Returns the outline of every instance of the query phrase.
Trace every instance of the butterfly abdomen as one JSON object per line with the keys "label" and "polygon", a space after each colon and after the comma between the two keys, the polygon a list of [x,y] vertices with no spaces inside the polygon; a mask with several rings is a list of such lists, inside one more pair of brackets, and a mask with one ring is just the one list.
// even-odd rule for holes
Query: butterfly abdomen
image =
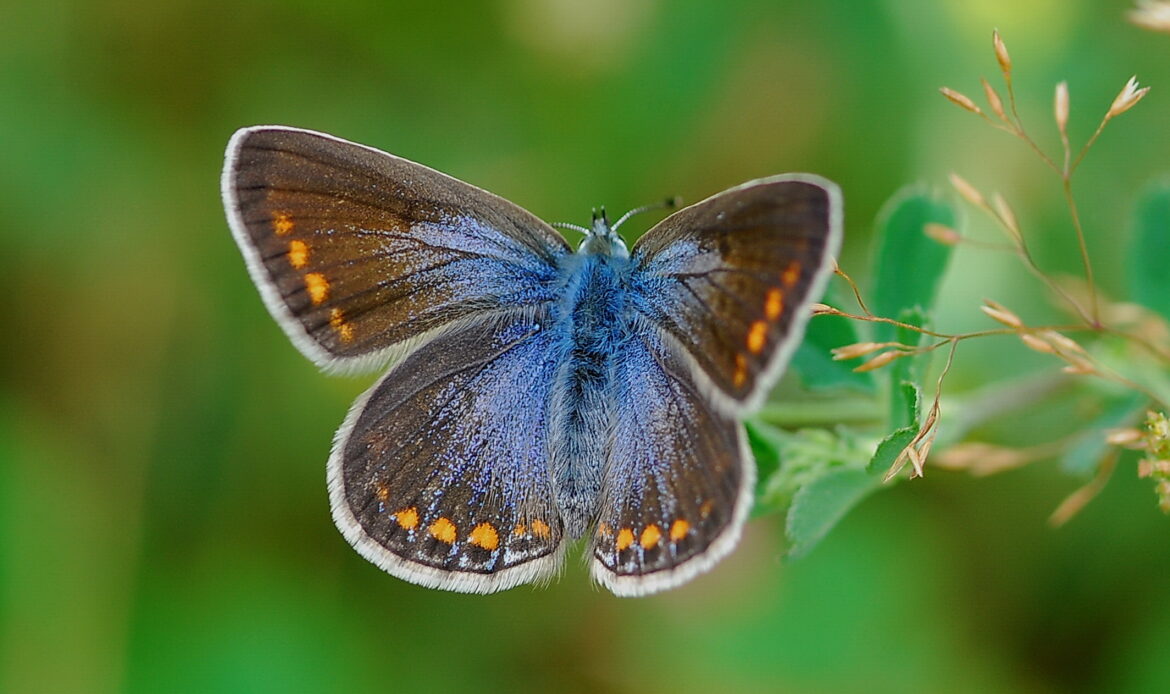
{"label": "butterfly abdomen", "polygon": [[602,469],[611,437],[614,416],[612,359],[621,334],[620,325],[624,299],[623,279],[628,267],[627,259],[585,253],[577,255],[566,269],[565,291],[557,311],[557,327],[561,335],[562,356],[552,392],[550,414],[550,471],[567,534],[575,538],[583,536],[592,524],[601,487]]}

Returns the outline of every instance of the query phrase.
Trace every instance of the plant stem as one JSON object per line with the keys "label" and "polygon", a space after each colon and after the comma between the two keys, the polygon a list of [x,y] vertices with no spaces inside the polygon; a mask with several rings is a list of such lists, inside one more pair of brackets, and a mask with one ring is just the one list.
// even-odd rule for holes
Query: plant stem
{"label": "plant stem", "polygon": [[1055,293],[1059,296],[1090,326],[1094,326],[1096,322],[1076,301],[1073,297],[1066,292],[1036,264],[1030,252],[1022,239],[1017,247],[1017,252],[1030,272],[1042,281]]}
{"label": "plant stem", "polygon": [[1092,267],[1088,252],[1083,228],[1071,187],[1071,176],[1067,174],[1062,177],[1064,194],[1071,216],[1076,234],[1089,292],[1090,302],[1090,324],[1093,329],[1098,330],[1102,327],[1099,318],[1099,306]]}
{"label": "plant stem", "polygon": [[1108,117],[1101,121],[1096,130],[1086,143],[1082,148],[1068,170],[1069,176],[1074,172],[1085,156],[1090,147],[1094,144],[1100,134],[1108,121]]}
{"label": "plant stem", "polygon": [[1018,113],[1016,100],[1014,92],[1014,88],[1010,79],[1006,79],[1006,83],[1009,105],[1012,116],[1015,122],[1016,134],[1019,138],[1029,145],[1038,156],[1051,168],[1058,173],[1060,173],[1060,169],[1039,147],[1026,132],[1021,119]]}

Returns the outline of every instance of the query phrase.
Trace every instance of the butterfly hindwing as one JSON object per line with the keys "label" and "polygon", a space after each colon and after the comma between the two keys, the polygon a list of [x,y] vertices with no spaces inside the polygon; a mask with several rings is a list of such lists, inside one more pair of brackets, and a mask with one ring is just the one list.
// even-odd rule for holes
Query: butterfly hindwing
{"label": "butterfly hindwing", "polygon": [[591,543],[593,578],[619,595],[639,595],[663,590],[683,583],[709,567],[734,547],[749,509],[755,475],[742,424],[715,409],[699,389],[679,348],[650,326],[634,324],[633,337],[623,345],[615,361],[618,415],[605,469],[597,527]]}
{"label": "butterfly hindwing", "polygon": [[551,359],[553,337],[547,327],[547,317],[538,311],[493,318],[437,337],[407,356],[358,401],[338,434],[329,463],[329,483],[334,519],[345,537],[361,554],[388,573],[418,584],[463,592],[488,593],[551,575],[559,568],[564,533],[548,473],[548,401],[555,364]]}
{"label": "butterfly hindwing", "polygon": [[783,175],[749,182],[677,212],[646,233],[633,248],[631,256],[638,268],[631,297],[639,313],[679,342],[696,366],[723,410],[739,414],[757,407],[798,343],[809,314],[808,303],[820,296],[841,240],[841,197],[835,184],[813,175]]}
{"label": "butterfly hindwing", "polygon": [[222,184],[229,223],[268,308],[301,351],[319,365],[332,368],[359,368],[405,352],[420,336],[488,312],[535,305],[550,300],[557,256],[570,251],[562,238],[543,221],[502,198],[408,160],[321,133],[274,126],[241,129],[229,142]]}

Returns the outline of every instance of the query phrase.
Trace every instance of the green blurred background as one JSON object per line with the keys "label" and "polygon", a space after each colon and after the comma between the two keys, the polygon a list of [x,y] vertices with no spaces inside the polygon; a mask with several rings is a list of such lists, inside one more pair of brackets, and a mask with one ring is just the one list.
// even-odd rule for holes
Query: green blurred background
{"label": "green blurred background", "polygon": [[[545,219],[583,223],[595,204],[619,211],[675,193],[691,201],[750,178],[790,170],[816,171],[843,185],[849,223],[842,265],[864,279],[872,222],[882,203],[906,182],[941,185],[951,169],[1012,199],[1045,267],[1075,273],[1078,264],[1057,182],[1023,146],[944,101],[935,90],[945,84],[978,97],[978,76],[998,77],[989,35],[998,26],[1014,57],[1022,114],[1044,145],[1057,143],[1050,124],[1052,84],[1070,80],[1073,140],[1082,142],[1130,74],[1155,88],[1142,104],[1109,126],[1075,184],[1105,292],[1122,293],[1127,210],[1142,183],[1169,170],[1170,38],[1128,25],[1121,0],[823,0],[819,2],[599,0],[469,2],[44,0],[6,5],[0,25],[0,232],[9,266],[0,276],[3,365],[0,406],[0,692],[422,692],[439,691],[1170,692],[1170,542],[1149,485],[1126,468],[1087,510],[1058,532],[1045,525],[1049,512],[1078,485],[1045,463],[984,480],[937,471],[870,498],[804,560],[785,562],[781,516],[751,522],[741,547],[711,573],[665,595],[625,601],[591,587],[577,560],[553,586],[482,597],[431,592],[390,578],[352,552],[330,521],[323,472],[332,434],[354,397],[374,378],[326,378],[297,353],[264,310],[224,223],[218,181],[226,139],[239,126],[272,123],[320,129],[425,163],[512,199]],[[938,323],[948,331],[987,327],[977,302],[989,295],[1022,310],[1047,311],[1045,295],[1012,258],[959,249],[944,290]],[[959,393],[1001,375],[1020,347],[990,341],[970,348],[951,381]],[[1052,439],[1042,425],[1007,434],[1018,443]]]}

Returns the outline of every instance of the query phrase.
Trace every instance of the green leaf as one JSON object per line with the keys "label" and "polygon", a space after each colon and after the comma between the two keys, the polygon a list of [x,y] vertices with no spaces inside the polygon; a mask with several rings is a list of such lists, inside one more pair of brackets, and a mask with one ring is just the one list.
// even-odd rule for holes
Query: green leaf
{"label": "green leaf", "polygon": [[[920,428],[921,416],[921,388],[915,383],[908,380],[895,381],[891,388],[890,426],[895,427],[878,445],[866,468],[868,472],[883,476],[890,468],[900,452],[906,447],[917,434]],[[909,375],[910,366],[906,365],[906,372],[899,374],[904,377]],[[899,361],[911,362],[909,357]]]}
{"label": "green leaf", "polygon": [[758,498],[768,480],[776,473],[780,464],[780,449],[783,444],[782,431],[762,422],[750,420],[744,422],[750,448],[756,463],[757,473],[757,485],[756,494]]}
{"label": "green leaf", "polygon": [[864,441],[844,426],[836,429],[813,428],[786,431],[752,419],[747,424],[749,440],[756,458],[758,472],[756,516],[787,507],[798,490],[837,468],[844,467],[863,468],[868,456]]}
{"label": "green leaf", "polygon": [[806,554],[859,502],[879,487],[880,481],[860,468],[842,467],[833,470],[801,488],[795,495],[788,512],[786,533],[789,541],[789,557],[796,558]]}
{"label": "green leaf", "polygon": [[[926,224],[935,223],[954,228],[957,224],[957,215],[951,204],[920,186],[910,186],[897,193],[884,207],[878,218],[877,229],[879,244],[874,274],[875,280],[869,308],[879,316],[896,317],[905,310],[919,308],[927,315],[931,309],[952,249],[928,237],[925,233]],[[875,323],[875,339],[880,342],[892,339],[896,331],[893,326]]]}
{"label": "green leaf", "polygon": [[[1107,371],[1112,371],[1131,383],[1140,384],[1145,393],[1163,403],[1170,403],[1170,372],[1165,361],[1143,348],[1136,348],[1129,339],[1118,335],[1106,335],[1098,338],[1087,346],[1092,359]],[[1107,401],[1115,400],[1133,389],[1118,383],[1101,379],[1094,379],[1088,383],[1094,392]]]}
{"label": "green leaf", "polygon": [[842,316],[820,315],[813,317],[808,326],[804,340],[794,355],[793,366],[801,375],[805,387],[811,390],[838,388],[849,388],[867,392],[875,391],[875,383],[872,374],[868,372],[857,373],[852,370],[861,360],[833,361],[830,349],[858,342],[859,338],[853,321]]}
{"label": "green leaf", "polygon": [[888,471],[899,454],[913,439],[919,430],[917,426],[905,426],[895,430],[888,435],[878,445],[866,468],[868,472],[882,476]]}
{"label": "green leaf", "polygon": [[1105,410],[1088,425],[1085,432],[1076,443],[1063,454],[1060,459],[1061,469],[1070,474],[1087,478],[1095,474],[1110,445],[1105,441],[1105,430],[1125,425],[1133,425],[1142,421],[1148,399],[1141,393],[1128,392],[1123,396],[1107,402]]}
{"label": "green leaf", "polygon": [[805,398],[797,400],[782,399],[766,403],[752,419],[789,430],[811,427],[825,427],[837,424],[849,424],[859,426],[882,426],[888,418],[879,401],[872,395],[860,393],[854,394],[839,392],[832,395]]}
{"label": "green leaf", "polygon": [[[895,428],[918,424],[920,413],[921,388],[918,384],[923,380],[928,358],[928,354],[911,357],[904,357],[891,363],[888,368],[891,386],[890,397],[889,424]],[[897,316],[897,320],[908,325],[924,327],[927,319],[920,308],[902,310]],[[922,340],[922,334],[913,330],[898,326],[893,337],[895,341],[911,346],[918,346]]]}
{"label": "green leaf", "polygon": [[920,420],[921,398],[921,388],[911,381],[903,380],[892,388],[889,425],[898,428],[910,426],[917,427]]}
{"label": "green leaf", "polygon": [[1140,194],[1136,207],[1133,233],[1129,255],[1129,284],[1132,298],[1170,320],[1170,281],[1167,274],[1170,269],[1170,180],[1163,180],[1150,185]]}

